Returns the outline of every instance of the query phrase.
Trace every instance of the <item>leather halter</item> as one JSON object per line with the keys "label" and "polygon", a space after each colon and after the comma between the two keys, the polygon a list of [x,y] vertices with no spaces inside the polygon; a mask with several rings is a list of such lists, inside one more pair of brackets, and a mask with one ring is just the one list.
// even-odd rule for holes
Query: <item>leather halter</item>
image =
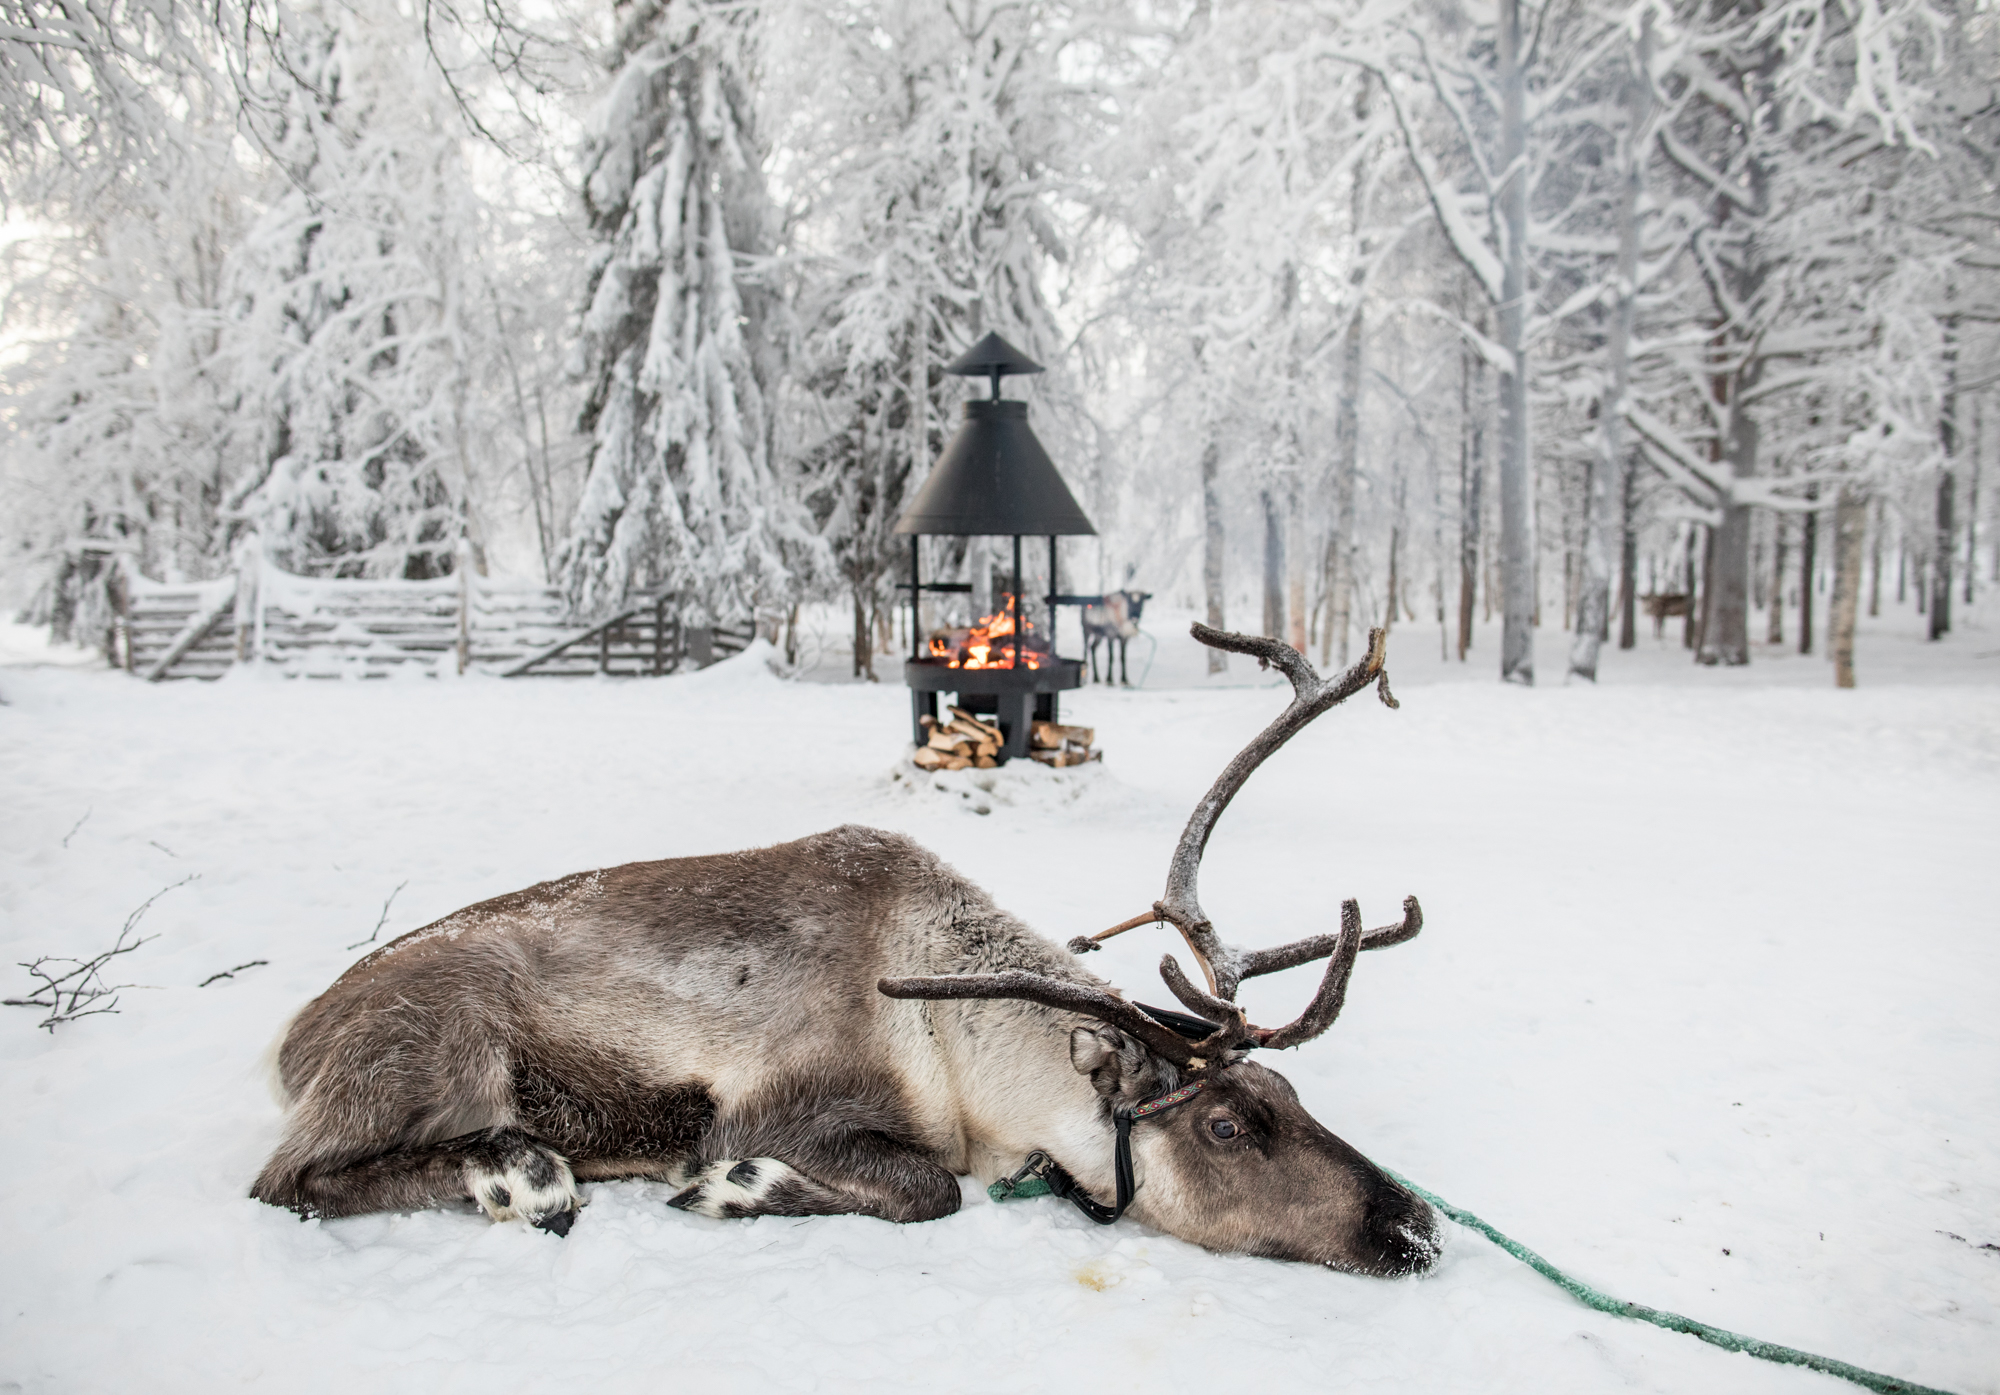
{"label": "leather halter", "polygon": [[1131,1107],[1120,1106],[1114,1109],[1115,1147],[1114,1151],[1115,1205],[1108,1207],[1094,1199],[1068,1171],[1042,1150],[1032,1151],[1021,1169],[996,1185],[1001,1195],[1012,1195],[1026,1178],[1037,1177],[1053,1194],[1073,1204],[1085,1217],[1102,1226],[1116,1222],[1128,1208],[1136,1192],[1129,1134],[1134,1121],[1162,1113],[1195,1098],[1210,1082],[1207,1076]]}

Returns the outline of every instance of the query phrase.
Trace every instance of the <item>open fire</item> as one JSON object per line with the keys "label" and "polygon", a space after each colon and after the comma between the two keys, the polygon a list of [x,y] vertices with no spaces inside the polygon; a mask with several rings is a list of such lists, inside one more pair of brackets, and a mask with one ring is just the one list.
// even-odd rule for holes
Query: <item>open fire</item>
{"label": "open fire", "polygon": [[969,628],[958,628],[933,633],[929,641],[929,657],[951,668],[978,669],[1043,668],[1051,662],[1050,645],[1025,616],[1021,617],[1021,633],[1017,644],[1011,596],[1002,596],[1005,603],[997,613],[985,617]]}

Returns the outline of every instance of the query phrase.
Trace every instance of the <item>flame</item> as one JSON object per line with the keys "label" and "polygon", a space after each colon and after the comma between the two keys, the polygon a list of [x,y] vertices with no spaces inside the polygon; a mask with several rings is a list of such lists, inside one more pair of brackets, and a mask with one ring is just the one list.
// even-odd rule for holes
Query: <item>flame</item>
{"label": "flame", "polygon": [[[967,630],[933,635],[929,642],[931,657],[953,668],[980,669],[1021,667],[1031,669],[1043,667],[1050,658],[1047,645],[1027,618],[1022,616],[1020,642],[1015,643],[1015,624],[1010,605],[1004,604],[999,611],[983,618]],[[1012,596],[1003,596],[1003,601],[1011,602]]]}

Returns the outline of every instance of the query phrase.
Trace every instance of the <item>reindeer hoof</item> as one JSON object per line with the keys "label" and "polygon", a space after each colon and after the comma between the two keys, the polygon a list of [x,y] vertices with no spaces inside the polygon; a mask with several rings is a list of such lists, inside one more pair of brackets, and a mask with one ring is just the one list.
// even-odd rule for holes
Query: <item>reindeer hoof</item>
{"label": "reindeer hoof", "polygon": [[553,1234],[559,1237],[566,1237],[575,1223],[578,1213],[576,1209],[570,1208],[532,1219],[530,1223],[536,1228]]}
{"label": "reindeer hoof", "polygon": [[[555,1228],[546,1223],[558,1215],[574,1213],[582,1204],[571,1169],[560,1155],[517,1129],[496,1129],[474,1146],[466,1164],[465,1179],[468,1192],[493,1221],[525,1219],[546,1229]],[[567,1223],[555,1233],[565,1233]]]}

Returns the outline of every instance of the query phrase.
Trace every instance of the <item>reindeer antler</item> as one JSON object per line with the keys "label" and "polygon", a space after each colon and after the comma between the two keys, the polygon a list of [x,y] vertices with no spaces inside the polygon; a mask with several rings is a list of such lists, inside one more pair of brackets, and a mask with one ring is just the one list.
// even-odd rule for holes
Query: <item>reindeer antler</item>
{"label": "reindeer antler", "polygon": [[928,1000],[961,998],[982,999],[1021,999],[1098,1018],[1125,1030],[1158,1053],[1182,1065],[1189,1065],[1196,1055],[1192,1042],[1114,992],[1021,969],[987,974],[923,976],[878,980],[878,991],[890,998]]}
{"label": "reindeer antler", "polygon": [[[1295,694],[1288,707],[1227,765],[1191,816],[1170,863],[1166,892],[1151,911],[1068,945],[1075,954],[1096,949],[1103,940],[1146,923],[1167,922],[1181,934],[1208,982],[1205,990],[1188,979],[1171,953],[1162,958],[1159,973],[1177,1000],[1216,1027],[1206,1038],[1190,1042],[1119,995],[1028,972],[881,980],[880,991],[897,998],[1021,998],[1093,1016],[1120,1026],[1169,1059],[1198,1070],[1247,1045],[1281,1050],[1319,1036],[1337,1019],[1358,953],[1404,942],[1421,930],[1422,912],[1415,896],[1405,898],[1402,922],[1364,933],[1356,901],[1343,901],[1340,930],[1267,950],[1245,951],[1223,944],[1200,905],[1197,890],[1199,867],[1215,823],[1254,770],[1315,718],[1373,683],[1384,705],[1397,707],[1385,670],[1385,631],[1371,629],[1366,656],[1338,677],[1323,680],[1301,653],[1276,639],[1219,631],[1195,622],[1191,634],[1207,646],[1257,657],[1263,667],[1276,666],[1290,680]],[[1294,967],[1324,957],[1329,961],[1319,989],[1300,1017],[1282,1029],[1251,1026],[1235,999],[1242,980]]]}
{"label": "reindeer antler", "polygon": [[[1222,944],[1198,901],[1197,886],[1200,864],[1217,820],[1255,769],[1318,716],[1374,682],[1385,705],[1398,706],[1388,687],[1385,665],[1385,631],[1370,630],[1367,652],[1359,662],[1332,680],[1322,679],[1303,655],[1279,640],[1218,631],[1196,622],[1191,629],[1195,638],[1212,647],[1257,657],[1263,666],[1276,666],[1291,682],[1295,695],[1288,707],[1228,764],[1192,814],[1171,861],[1165,895],[1154,907],[1155,917],[1174,925],[1204,968],[1214,995],[1233,1001],[1251,957]],[[1306,954],[1279,968],[1305,962],[1317,954]]]}

